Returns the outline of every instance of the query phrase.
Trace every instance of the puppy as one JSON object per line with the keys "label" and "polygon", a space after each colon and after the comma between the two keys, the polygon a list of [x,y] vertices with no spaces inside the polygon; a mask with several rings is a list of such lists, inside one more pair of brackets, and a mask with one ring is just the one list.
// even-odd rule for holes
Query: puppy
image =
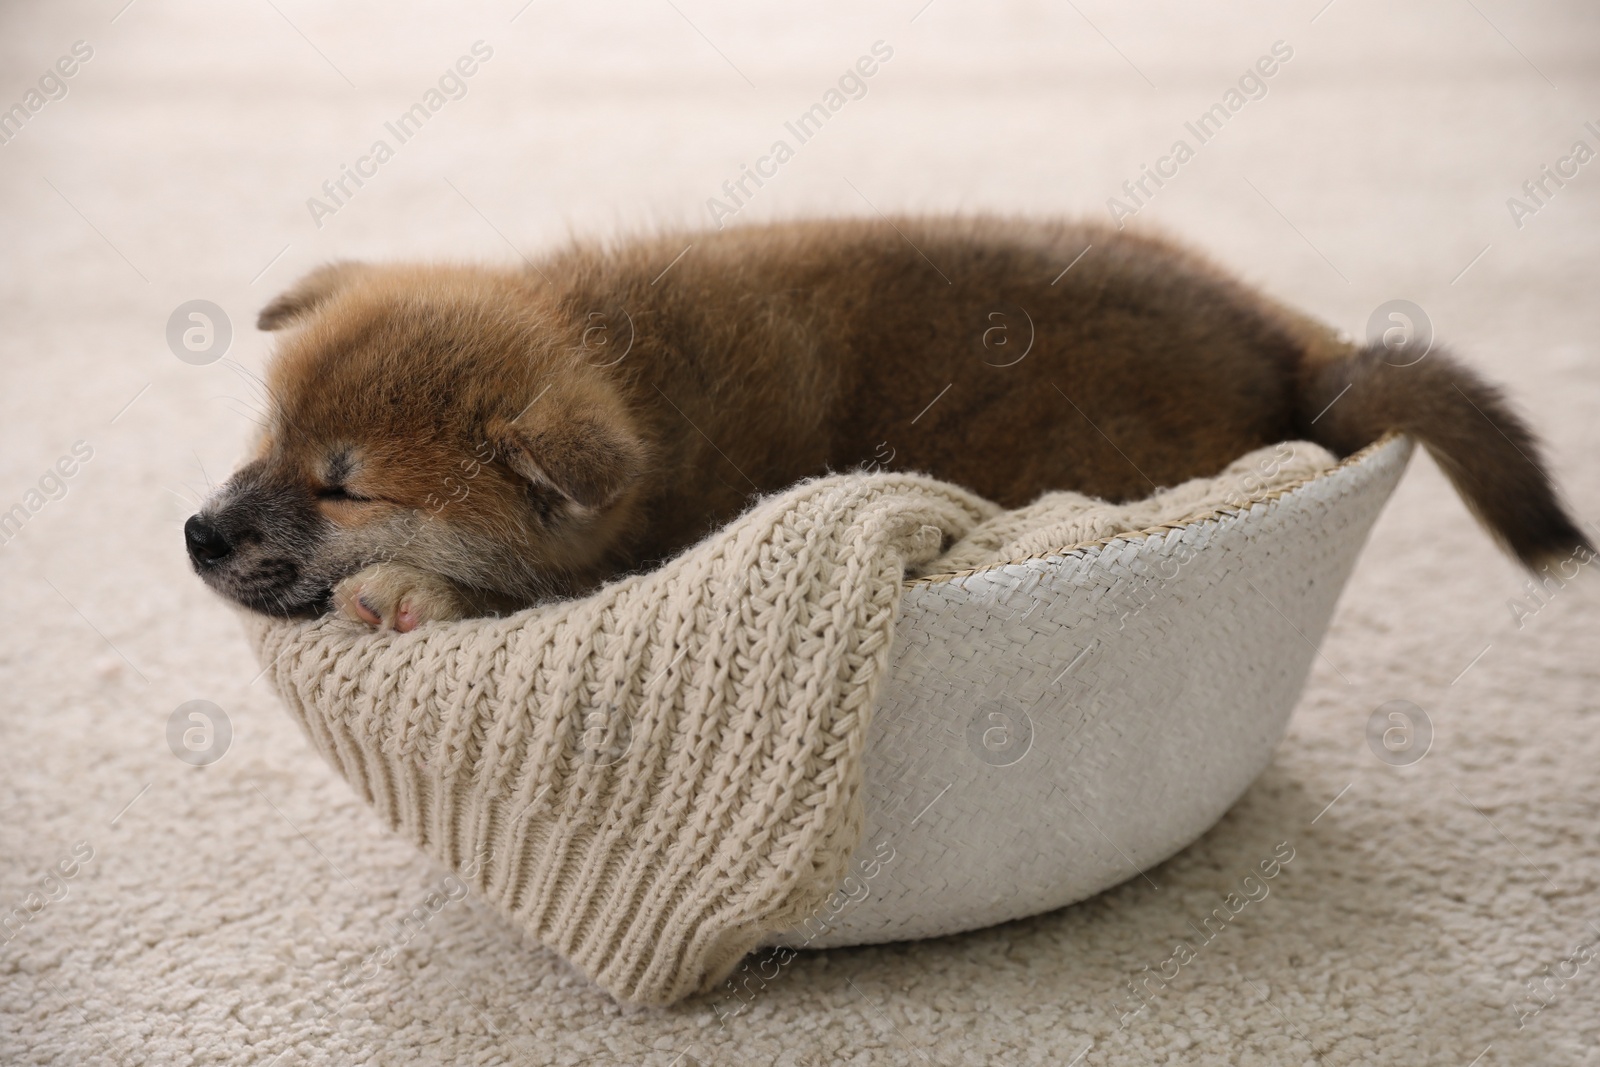
{"label": "puppy", "polygon": [[258,326],[284,334],[266,380],[273,410],[253,456],[185,525],[192,564],[211,588],[256,611],[287,616],[335,608],[372,625],[407,631],[427,621],[512,610],[549,597],[578,594],[613,576],[669,558],[764,494],[811,476],[884,460],[960,484],[1006,506],[1020,506],[1047,489],[1072,489],[1119,502],[1219,470],[1244,452],[1283,439],[1308,438],[1344,455],[1396,430],[1424,444],[1492,534],[1529,567],[1591,548],[1557,500],[1533,434],[1494,388],[1443,352],[1349,346],[1187,251],[1152,237],[1091,225],[1013,220],[908,218],[803,222],[664,236],[607,248],[579,243],[523,269],[336,263],[313,272],[262,310]]}

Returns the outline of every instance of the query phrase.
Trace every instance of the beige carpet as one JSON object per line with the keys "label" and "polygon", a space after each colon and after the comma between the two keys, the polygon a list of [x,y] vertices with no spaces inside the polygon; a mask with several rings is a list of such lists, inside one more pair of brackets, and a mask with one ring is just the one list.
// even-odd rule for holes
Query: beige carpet
{"label": "beige carpet", "polygon": [[[705,1001],[667,1012],[623,1013],[547,953],[523,944],[367,813],[313,753],[261,682],[232,616],[186,569],[179,523],[245,448],[266,339],[251,328],[255,309],[307,267],[335,256],[516,258],[565,234],[709,219],[706,204],[881,39],[894,54],[740,209],[738,218],[898,209],[1098,212],[1281,39],[1294,54],[1139,210],[1140,217],[1190,237],[1274,292],[1357,334],[1383,301],[1415,300],[1464,355],[1503,379],[1550,440],[1559,472],[1584,519],[1600,518],[1600,301],[1595,300],[1600,164],[1587,164],[1516,226],[1506,202],[1600,120],[1600,11],[1580,3],[1437,0],[1395,10],[1374,0],[1239,4],[1217,23],[1180,4],[832,4],[759,11],[695,0],[603,7],[503,0],[436,11],[269,0],[228,4],[101,0],[0,11],[0,106],[41,104],[1,150],[0,511],[21,504],[27,520],[0,548],[0,587],[9,620],[0,673],[0,1063],[348,1064],[1575,1064],[1600,1062],[1600,845],[1599,582],[1578,582],[1513,616],[1524,578],[1478,533],[1430,463],[1418,460],[1371,538],[1276,763],[1211,834],[1174,860],[1082,906],[956,939],[802,956],[741,1015],[721,1023]],[[316,226],[306,205],[481,38],[492,51],[452,100]],[[1270,888],[1132,1018],[1128,989],[1282,841],[1295,855]],[[225,361],[182,363],[164,339],[169,314],[191,298],[217,302],[235,327]],[[1435,736],[1422,762],[1393,768],[1367,746],[1368,717],[1395,698],[1425,708]],[[194,768],[172,754],[168,720],[191,699],[224,708],[233,736],[220,761]],[[81,39],[93,53],[59,83],[45,73]],[[1548,1005],[1532,1015],[1524,983],[1538,977]]]}

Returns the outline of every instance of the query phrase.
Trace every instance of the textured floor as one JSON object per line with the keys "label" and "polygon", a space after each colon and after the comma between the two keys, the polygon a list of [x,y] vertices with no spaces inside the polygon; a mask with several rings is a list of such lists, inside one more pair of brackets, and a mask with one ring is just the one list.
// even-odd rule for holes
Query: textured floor
{"label": "textured floor", "polygon": [[[1177,3],[800,5],[755,13],[695,0],[609,7],[509,0],[432,12],[276,0],[230,5],[107,0],[0,10],[0,108],[17,101],[80,39],[93,51],[0,153],[0,511],[21,503],[28,521],[0,550],[0,597],[11,623],[0,651],[0,920],[0,1063],[349,1064],[1600,1064],[1600,884],[1599,582],[1590,577],[1534,602],[1425,459],[1414,463],[1359,564],[1277,761],[1215,830],[1172,861],[1084,905],[960,938],[802,956],[741,1015],[721,1022],[704,1001],[667,1012],[621,1012],[541,949],[516,943],[483,907],[445,895],[444,875],[383,830],[311,751],[261,682],[231,615],[187,572],[178,531],[195,498],[243,452],[267,340],[250,327],[257,307],[310,265],[338,256],[515,259],[564,235],[708,220],[707,203],[880,39],[894,54],[737,216],[904,209],[1097,213],[1280,40],[1293,56],[1137,213],[1210,249],[1249,278],[1356,334],[1384,301],[1414,300],[1459,352],[1502,379],[1546,434],[1568,492],[1587,522],[1600,517],[1600,301],[1596,301],[1600,165],[1590,163],[1517,220],[1506,201],[1600,126],[1600,13],[1577,3],[1437,0],[1394,9],[1375,0],[1237,4],[1217,23]],[[337,210],[314,221],[307,203],[480,38],[493,57]],[[1129,988],[1281,842],[1294,861],[1135,1016]],[[215,301],[235,326],[227,359],[197,366],[176,359],[164,336],[172,310],[192,298]],[[1426,759],[1398,768],[1377,759],[1366,738],[1373,710],[1400,698],[1424,708],[1434,733]],[[232,734],[221,760],[196,768],[173,756],[168,722],[191,699],[223,708]]]}

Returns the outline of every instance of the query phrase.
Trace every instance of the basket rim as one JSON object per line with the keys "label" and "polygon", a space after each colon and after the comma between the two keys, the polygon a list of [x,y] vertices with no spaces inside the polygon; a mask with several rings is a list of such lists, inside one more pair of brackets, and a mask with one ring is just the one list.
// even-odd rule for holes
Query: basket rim
{"label": "basket rim", "polygon": [[930,574],[904,579],[903,586],[929,585],[952,581],[1022,563],[1084,555],[1090,549],[1118,543],[1141,542],[1156,534],[1202,524],[1219,522],[1222,518],[1243,514],[1259,504],[1269,504],[1312,483],[1359,464],[1405,435],[1397,431],[1389,431],[1374,441],[1353,452],[1334,465],[1307,477],[1285,484],[1252,499],[1242,507],[1223,506],[1198,510],[1177,520],[1082,542],[1022,557],[994,562],[982,567]]}

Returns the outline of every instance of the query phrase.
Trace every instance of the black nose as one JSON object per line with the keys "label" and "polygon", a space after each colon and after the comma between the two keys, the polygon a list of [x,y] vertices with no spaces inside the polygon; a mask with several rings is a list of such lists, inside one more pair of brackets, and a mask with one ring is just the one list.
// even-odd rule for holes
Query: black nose
{"label": "black nose", "polygon": [[189,517],[184,527],[185,539],[189,553],[196,563],[213,564],[220,561],[231,553],[233,547],[218,530],[199,515]]}

